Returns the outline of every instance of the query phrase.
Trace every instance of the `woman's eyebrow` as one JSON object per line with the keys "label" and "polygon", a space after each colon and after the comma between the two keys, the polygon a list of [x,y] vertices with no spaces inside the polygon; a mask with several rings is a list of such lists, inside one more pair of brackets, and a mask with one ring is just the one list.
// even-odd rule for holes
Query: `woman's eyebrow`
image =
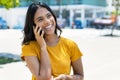
{"label": "woman's eyebrow", "polygon": [[[40,16],[35,19],[37,20],[42,19],[42,16]],[[45,16],[52,14],[49,12],[45,14],[47,15]]]}
{"label": "woman's eyebrow", "polygon": [[51,14],[49,11],[46,15]]}
{"label": "woman's eyebrow", "polygon": [[41,15],[40,17],[36,18],[36,21],[40,19],[42,19]]}
{"label": "woman's eyebrow", "polygon": [[36,20],[39,19],[43,18],[41,16],[37,18],[36,19]]}

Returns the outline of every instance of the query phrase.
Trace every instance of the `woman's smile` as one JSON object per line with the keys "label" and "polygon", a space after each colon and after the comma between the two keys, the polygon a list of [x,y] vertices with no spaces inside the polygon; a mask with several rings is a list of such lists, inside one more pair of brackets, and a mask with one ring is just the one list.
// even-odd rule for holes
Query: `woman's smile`
{"label": "woman's smile", "polygon": [[51,24],[49,25],[45,27],[44,27],[43,31],[44,29],[45,34],[53,34],[54,32],[54,26]]}
{"label": "woman's smile", "polygon": [[50,31],[52,27],[51,23],[49,26],[45,27],[45,30],[49,31],[49,29]]}

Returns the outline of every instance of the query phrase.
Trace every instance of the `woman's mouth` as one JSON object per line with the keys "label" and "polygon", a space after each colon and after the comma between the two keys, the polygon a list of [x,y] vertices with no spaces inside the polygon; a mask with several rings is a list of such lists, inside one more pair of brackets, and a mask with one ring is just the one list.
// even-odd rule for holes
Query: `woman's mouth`
{"label": "woman's mouth", "polygon": [[52,26],[52,24],[48,25],[50,26],[45,27],[45,30],[51,30]]}

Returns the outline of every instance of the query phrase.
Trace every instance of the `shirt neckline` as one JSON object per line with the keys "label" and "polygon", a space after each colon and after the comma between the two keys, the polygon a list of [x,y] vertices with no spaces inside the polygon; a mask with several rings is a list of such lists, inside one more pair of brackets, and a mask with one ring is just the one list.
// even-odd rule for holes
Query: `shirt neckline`
{"label": "shirt neckline", "polygon": [[52,46],[45,45],[48,47],[46,48],[51,48],[56,47],[61,43],[62,37],[60,37],[58,43],[56,45]]}

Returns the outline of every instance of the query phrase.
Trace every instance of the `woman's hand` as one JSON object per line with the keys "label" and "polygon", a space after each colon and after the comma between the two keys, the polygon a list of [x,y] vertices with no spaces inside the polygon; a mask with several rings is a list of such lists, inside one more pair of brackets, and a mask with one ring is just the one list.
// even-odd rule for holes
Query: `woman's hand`
{"label": "woman's hand", "polygon": [[62,74],[57,77],[52,80],[67,80],[67,76],[64,74]]}
{"label": "woman's hand", "polygon": [[[40,28],[37,24],[36,26],[33,26],[33,29],[35,37],[38,43],[41,48],[44,47],[46,47],[46,45],[45,41],[43,37],[44,36],[44,32],[41,27]],[[41,35],[40,36],[40,31],[42,31]]]}

